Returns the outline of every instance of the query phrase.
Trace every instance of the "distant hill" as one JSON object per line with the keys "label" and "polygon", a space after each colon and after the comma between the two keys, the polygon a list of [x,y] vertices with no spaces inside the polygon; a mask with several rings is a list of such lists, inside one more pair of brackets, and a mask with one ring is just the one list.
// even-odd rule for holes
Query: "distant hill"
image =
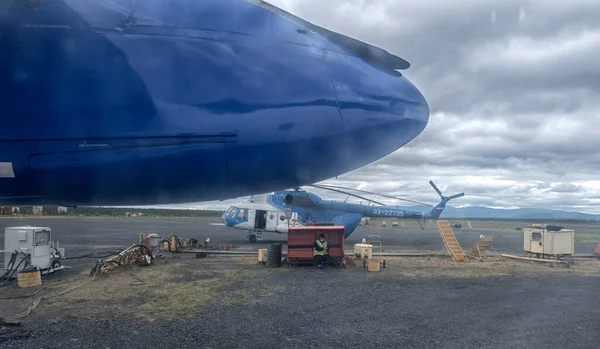
{"label": "distant hill", "polygon": [[[458,208],[447,206],[443,212],[440,218],[465,218],[482,219],[486,218],[495,219],[535,219],[574,220],[600,220],[600,215],[596,214],[590,214],[557,210],[528,208],[514,209],[497,209],[479,206],[468,207],[462,208]],[[431,210],[431,207],[423,206],[413,206],[409,207],[404,207],[402,209],[427,212]]]}

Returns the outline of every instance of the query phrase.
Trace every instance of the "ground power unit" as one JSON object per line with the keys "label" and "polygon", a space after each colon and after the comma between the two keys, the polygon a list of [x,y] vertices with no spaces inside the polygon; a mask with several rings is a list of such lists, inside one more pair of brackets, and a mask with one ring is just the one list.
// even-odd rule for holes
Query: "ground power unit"
{"label": "ground power unit", "polygon": [[51,229],[48,227],[38,227],[24,226],[22,227],[9,227],[5,228],[4,250],[0,251],[4,253],[4,264],[3,268],[6,273],[10,273],[12,277],[16,277],[16,273],[20,272],[26,269],[39,268],[43,274],[50,273],[63,268],[59,260],[64,259],[65,252],[63,248],[59,248],[58,243],[51,240]]}
{"label": "ground power unit", "polygon": [[534,255],[539,258],[544,258],[553,257],[559,259],[563,257],[572,257],[574,254],[574,230],[570,229],[564,229],[561,227],[543,224],[531,224],[529,227],[524,229],[524,251],[529,255]]}

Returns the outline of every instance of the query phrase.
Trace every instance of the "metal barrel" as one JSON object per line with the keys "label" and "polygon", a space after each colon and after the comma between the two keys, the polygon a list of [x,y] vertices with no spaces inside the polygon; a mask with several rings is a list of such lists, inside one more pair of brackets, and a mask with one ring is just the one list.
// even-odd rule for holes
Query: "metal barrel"
{"label": "metal barrel", "polygon": [[266,266],[269,267],[280,267],[281,265],[282,249],[282,245],[279,243],[274,243],[270,245],[269,245],[267,249],[266,258]]}

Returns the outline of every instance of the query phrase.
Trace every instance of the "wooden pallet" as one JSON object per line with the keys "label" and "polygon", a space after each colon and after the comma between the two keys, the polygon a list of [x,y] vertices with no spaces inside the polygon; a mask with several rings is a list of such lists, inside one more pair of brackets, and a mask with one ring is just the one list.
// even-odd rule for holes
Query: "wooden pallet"
{"label": "wooden pallet", "polygon": [[494,239],[491,235],[487,237],[481,237],[472,247],[466,255],[470,258],[474,258],[482,260],[484,255],[487,250],[491,250],[497,255],[500,260],[502,260],[502,258],[497,252],[494,248],[492,244]]}
{"label": "wooden pallet", "polygon": [[467,262],[468,259],[457,240],[448,220],[438,220],[436,222],[438,230],[439,231],[443,241],[454,262]]}

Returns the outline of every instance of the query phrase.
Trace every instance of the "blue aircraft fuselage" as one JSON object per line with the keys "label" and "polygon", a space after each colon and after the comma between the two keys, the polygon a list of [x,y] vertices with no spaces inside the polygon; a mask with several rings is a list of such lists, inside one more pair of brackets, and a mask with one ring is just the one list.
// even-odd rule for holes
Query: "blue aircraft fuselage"
{"label": "blue aircraft fuselage", "polygon": [[407,62],[380,49],[282,14],[272,7],[242,0],[46,0],[42,1],[14,0],[0,2],[0,204],[114,205],[176,203],[232,198],[314,183],[359,168],[392,153],[419,135],[428,123],[429,108],[420,91],[395,69],[407,69]]}
{"label": "blue aircraft fuselage", "polygon": [[[316,223],[323,222],[329,222],[345,227],[345,238],[347,238],[358,226],[362,217],[380,217],[394,219],[438,219],[445,206],[449,199],[445,198],[428,212],[419,212],[407,210],[391,206],[374,206],[327,200],[324,200],[314,193],[302,191],[280,191],[269,195],[266,202],[284,212],[288,208],[297,213],[300,225],[306,225],[310,222]],[[286,199],[293,196],[293,201]]]}

